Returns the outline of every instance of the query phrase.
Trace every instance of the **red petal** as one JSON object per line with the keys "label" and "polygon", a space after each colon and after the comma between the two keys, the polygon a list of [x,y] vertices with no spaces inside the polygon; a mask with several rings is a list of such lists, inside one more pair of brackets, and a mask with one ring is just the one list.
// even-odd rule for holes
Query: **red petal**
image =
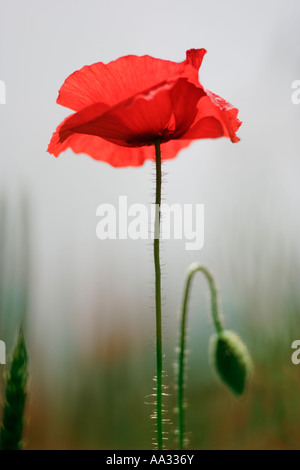
{"label": "red petal", "polygon": [[184,134],[183,138],[195,139],[208,138],[216,138],[224,136],[224,129],[222,125],[219,120],[212,116],[208,116],[197,120],[196,124],[189,130]]}
{"label": "red petal", "polygon": [[105,113],[110,107],[103,103],[96,103],[84,109],[81,112],[75,113],[65,119],[63,123],[59,127],[59,138],[60,142],[65,141],[70,135],[74,133],[73,128],[79,127],[87,121],[91,121],[97,118]]}
{"label": "red petal", "polygon": [[154,139],[161,135],[169,122],[172,112],[169,90],[173,85],[173,83],[163,83],[160,86],[138,95],[109,109],[107,112],[101,113],[101,106],[98,113],[98,103],[84,109],[69,118],[62,127],[60,131],[60,141],[62,142],[73,133],[78,133],[98,136],[119,145],[128,146],[136,146],[147,145],[153,143]]}
{"label": "red petal", "polygon": [[[172,89],[170,91],[170,95],[172,106],[172,113],[174,114],[175,122],[175,130],[173,138],[180,138],[190,127],[193,123],[197,115],[198,110],[197,107],[200,99],[207,94],[200,85],[196,86],[184,79],[179,79]],[[171,134],[170,138],[172,138]]]}
{"label": "red petal", "polygon": [[186,139],[215,138],[223,136],[230,138],[232,142],[237,142],[241,139],[235,135],[242,122],[237,119],[238,109],[233,107],[232,105],[220,97],[205,89],[207,95],[199,100],[198,105],[198,113],[193,125],[181,138]]}
{"label": "red petal", "polygon": [[196,70],[197,74],[200,67],[202,63],[204,56],[205,55],[207,51],[204,49],[191,49],[187,51],[186,52],[186,57],[185,64],[190,65]]}
{"label": "red petal", "polygon": [[67,119],[60,129],[59,134],[61,143],[73,133],[77,133],[98,136],[118,145],[135,147],[145,145],[151,145],[156,138],[161,137],[163,142],[180,136],[188,129],[193,122],[197,113],[197,105],[199,98],[206,94],[203,90],[195,86],[182,78],[172,82],[166,82],[115,106],[106,111],[108,107],[100,102],[86,108]]}
{"label": "red petal", "polygon": [[219,110],[222,117],[223,123],[226,130],[227,131],[225,135],[230,138],[232,142],[237,142],[241,139],[235,135],[242,123],[237,117],[239,110],[225,100],[219,96],[207,90],[206,91],[212,102]]}
{"label": "red petal", "polygon": [[[59,143],[59,130],[63,123],[62,123],[54,134],[48,147],[48,152],[57,157],[62,152],[70,148],[75,154],[86,154],[97,160],[106,162],[115,167],[140,166],[147,160],[155,160],[155,155],[154,146],[147,146],[135,148],[129,147],[122,147],[109,142],[100,138],[101,137],[79,134],[73,134],[63,143]],[[192,142],[188,140],[173,140],[161,145],[162,160],[174,158],[180,150],[188,146]]]}
{"label": "red petal", "polygon": [[198,70],[201,64],[203,57],[206,53],[205,49],[192,49],[187,52],[187,59],[181,63],[158,59],[148,56],[141,57],[132,55],[123,57],[107,64],[99,63],[84,67],[70,75],[65,81],[59,92],[57,103],[74,110],[78,111],[88,106],[98,102],[102,102],[113,106],[164,81],[174,79],[180,76],[185,77],[195,83],[198,79]]}

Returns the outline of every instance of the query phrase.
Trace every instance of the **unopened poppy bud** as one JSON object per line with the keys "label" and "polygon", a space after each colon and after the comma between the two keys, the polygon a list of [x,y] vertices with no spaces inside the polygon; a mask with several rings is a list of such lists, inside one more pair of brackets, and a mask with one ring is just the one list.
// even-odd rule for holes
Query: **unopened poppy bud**
{"label": "unopened poppy bud", "polygon": [[232,331],[226,330],[211,338],[210,351],[212,360],[223,382],[238,396],[244,392],[248,376],[252,366],[252,363],[250,355],[246,346],[237,334]]}

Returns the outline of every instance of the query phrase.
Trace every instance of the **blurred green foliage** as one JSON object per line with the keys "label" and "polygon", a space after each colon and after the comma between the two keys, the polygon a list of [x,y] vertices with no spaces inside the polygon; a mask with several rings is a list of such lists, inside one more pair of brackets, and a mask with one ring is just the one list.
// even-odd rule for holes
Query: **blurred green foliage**
{"label": "blurred green foliage", "polygon": [[[105,339],[105,344],[93,344],[87,353],[80,348],[71,332],[66,336],[62,345],[55,343],[51,337],[46,345],[36,334],[32,318],[26,314],[30,312],[29,297],[34,294],[34,288],[30,284],[29,256],[30,252],[28,209],[23,199],[21,212],[23,230],[18,249],[11,244],[7,220],[7,207],[1,199],[0,210],[0,337],[6,341],[9,356],[21,321],[26,319],[27,343],[31,358],[31,378],[29,399],[26,416],[25,442],[28,449],[151,449],[151,440],[154,435],[154,426],[150,418],[154,406],[146,403],[155,401],[151,395],[155,365],[154,347],[149,346],[149,331],[137,342],[132,332],[118,328]],[[220,384],[213,371],[207,367],[209,336],[204,340],[193,333],[188,345],[190,352],[187,371],[186,397],[188,405],[186,415],[186,426],[190,449],[300,449],[300,367],[291,363],[291,342],[298,338],[300,305],[296,281],[294,285],[275,309],[272,290],[259,292],[256,287],[245,299],[237,330],[245,340],[253,359],[254,369],[252,381],[245,394],[239,399],[234,398],[226,388]],[[176,449],[176,397],[174,367],[176,338],[170,337],[165,344],[166,356],[164,367],[168,373],[165,382],[168,387],[166,401],[168,412],[166,417],[170,418],[168,448]],[[257,309],[257,299],[260,295],[269,314],[263,317]],[[48,348],[57,348],[56,361],[47,361]],[[231,302],[227,293],[226,301],[227,309]],[[275,273],[270,269],[270,284]],[[99,330],[99,343],[103,339]],[[201,341],[201,353],[199,357],[199,345]],[[232,317],[229,327],[234,326]],[[14,262],[18,269],[13,270]]]}
{"label": "blurred green foliage", "polygon": [[24,424],[24,412],[26,401],[28,381],[28,357],[23,330],[21,329],[18,336],[18,340],[14,349],[10,365],[6,375],[5,388],[5,399],[2,420],[2,424],[0,427],[0,450],[22,450],[22,439]]}
{"label": "blurred green foliage", "polygon": [[[138,360],[130,349],[117,356],[110,349],[105,356],[95,355],[86,362],[74,357],[54,383],[41,364],[36,364],[36,386],[32,390],[31,406],[29,410],[30,424],[27,429],[28,448],[67,449],[149,449],[154,427],[149,417],[153,406],[144,403],[152,400],[147,396],[152,387],[151,378],[154,368],[152,354],[140,354]],[[187,432],[190,449],[300,449],[300,419],[299,391],[300,376],[296,366],[291,363],[289,345],[282,342],[279,331],[277,339],[269,340],[262,330],[247,339],[255,365],[252,381],[243,398],[237,399],[220,383],[212,371],[204,381],[201,367],[188,370],[187,391]],[[170,420],[168,448],[176,450],[176,412],[175,377],[171,375],[166,380],[170,396],[165,400]],[[166,370],[173,370],[173,352],[170,348],[165,365]],[[257,342],[261,343],[260,350],[254,348]],[[43,381],[48,386],[41,387]]]}

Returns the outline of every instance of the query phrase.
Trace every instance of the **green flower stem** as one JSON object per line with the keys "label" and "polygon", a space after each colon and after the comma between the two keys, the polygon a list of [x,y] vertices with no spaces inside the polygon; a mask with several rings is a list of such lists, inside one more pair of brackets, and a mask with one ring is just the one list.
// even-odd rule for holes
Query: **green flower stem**
{"label": "green flower stem", "polygon": [[160,216],[161,194],[161,183],[162,178],[161,173],[161,159],[160,140],[154,141],[156,157],[156,193],[155,206],[156,204],[154,235],[154,254],[155,276],[155,296],[156,318],[156,399],[157,440],[157,446],[158,450],[162,450],[163,446],[163,441],[162,396],[162,329],[161,306],[161,279],[160,256]]}
{"label": "green flower stem", "polygon": [[183,303],[181,312],[180,331],[179,356],[178,361],[178,429],[179,435],[178,437],[180,450],[184,450],[185,444],[184,440],[185,430],[184,401],[184,391],[185,369],[186,338],[187,310],[190,290],[191,282],[195,273],[202,272],[206,278],[209,284],[211,295],[211,311],[215,327],[218,334],[222,333],[223,329],[218,310],[217,292],[214,280],[211,274],[206,268],[195,263],[191,265],[188,271],[185,286]]}

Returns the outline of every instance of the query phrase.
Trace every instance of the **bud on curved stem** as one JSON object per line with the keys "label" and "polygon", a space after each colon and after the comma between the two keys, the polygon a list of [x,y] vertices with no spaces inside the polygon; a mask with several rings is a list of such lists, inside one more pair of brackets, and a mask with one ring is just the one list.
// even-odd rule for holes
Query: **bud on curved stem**
{"label": "bud on curved stem", "polygon": [[181,312],[179,350],[178,354],[178,376],[177,380],[178,390],[178,443],[180,451],[185,448],[185,431],[184,398],[185,366],[187,310],[191,283],[194,276],[197,272],[202,272],[208,282],[211,295],[211,312],[215,328],[217,333],[212,339],[210,348],[214,363],[221,378],[231,389],[237,395],[243,394],[247,378],[251,365],[251,361],[250,356],[246,347],[240,338],[234,333],[223,329],[218,307],[218,303],[217,292],[213,276],[206,268],[194,262],[188,269]]}

